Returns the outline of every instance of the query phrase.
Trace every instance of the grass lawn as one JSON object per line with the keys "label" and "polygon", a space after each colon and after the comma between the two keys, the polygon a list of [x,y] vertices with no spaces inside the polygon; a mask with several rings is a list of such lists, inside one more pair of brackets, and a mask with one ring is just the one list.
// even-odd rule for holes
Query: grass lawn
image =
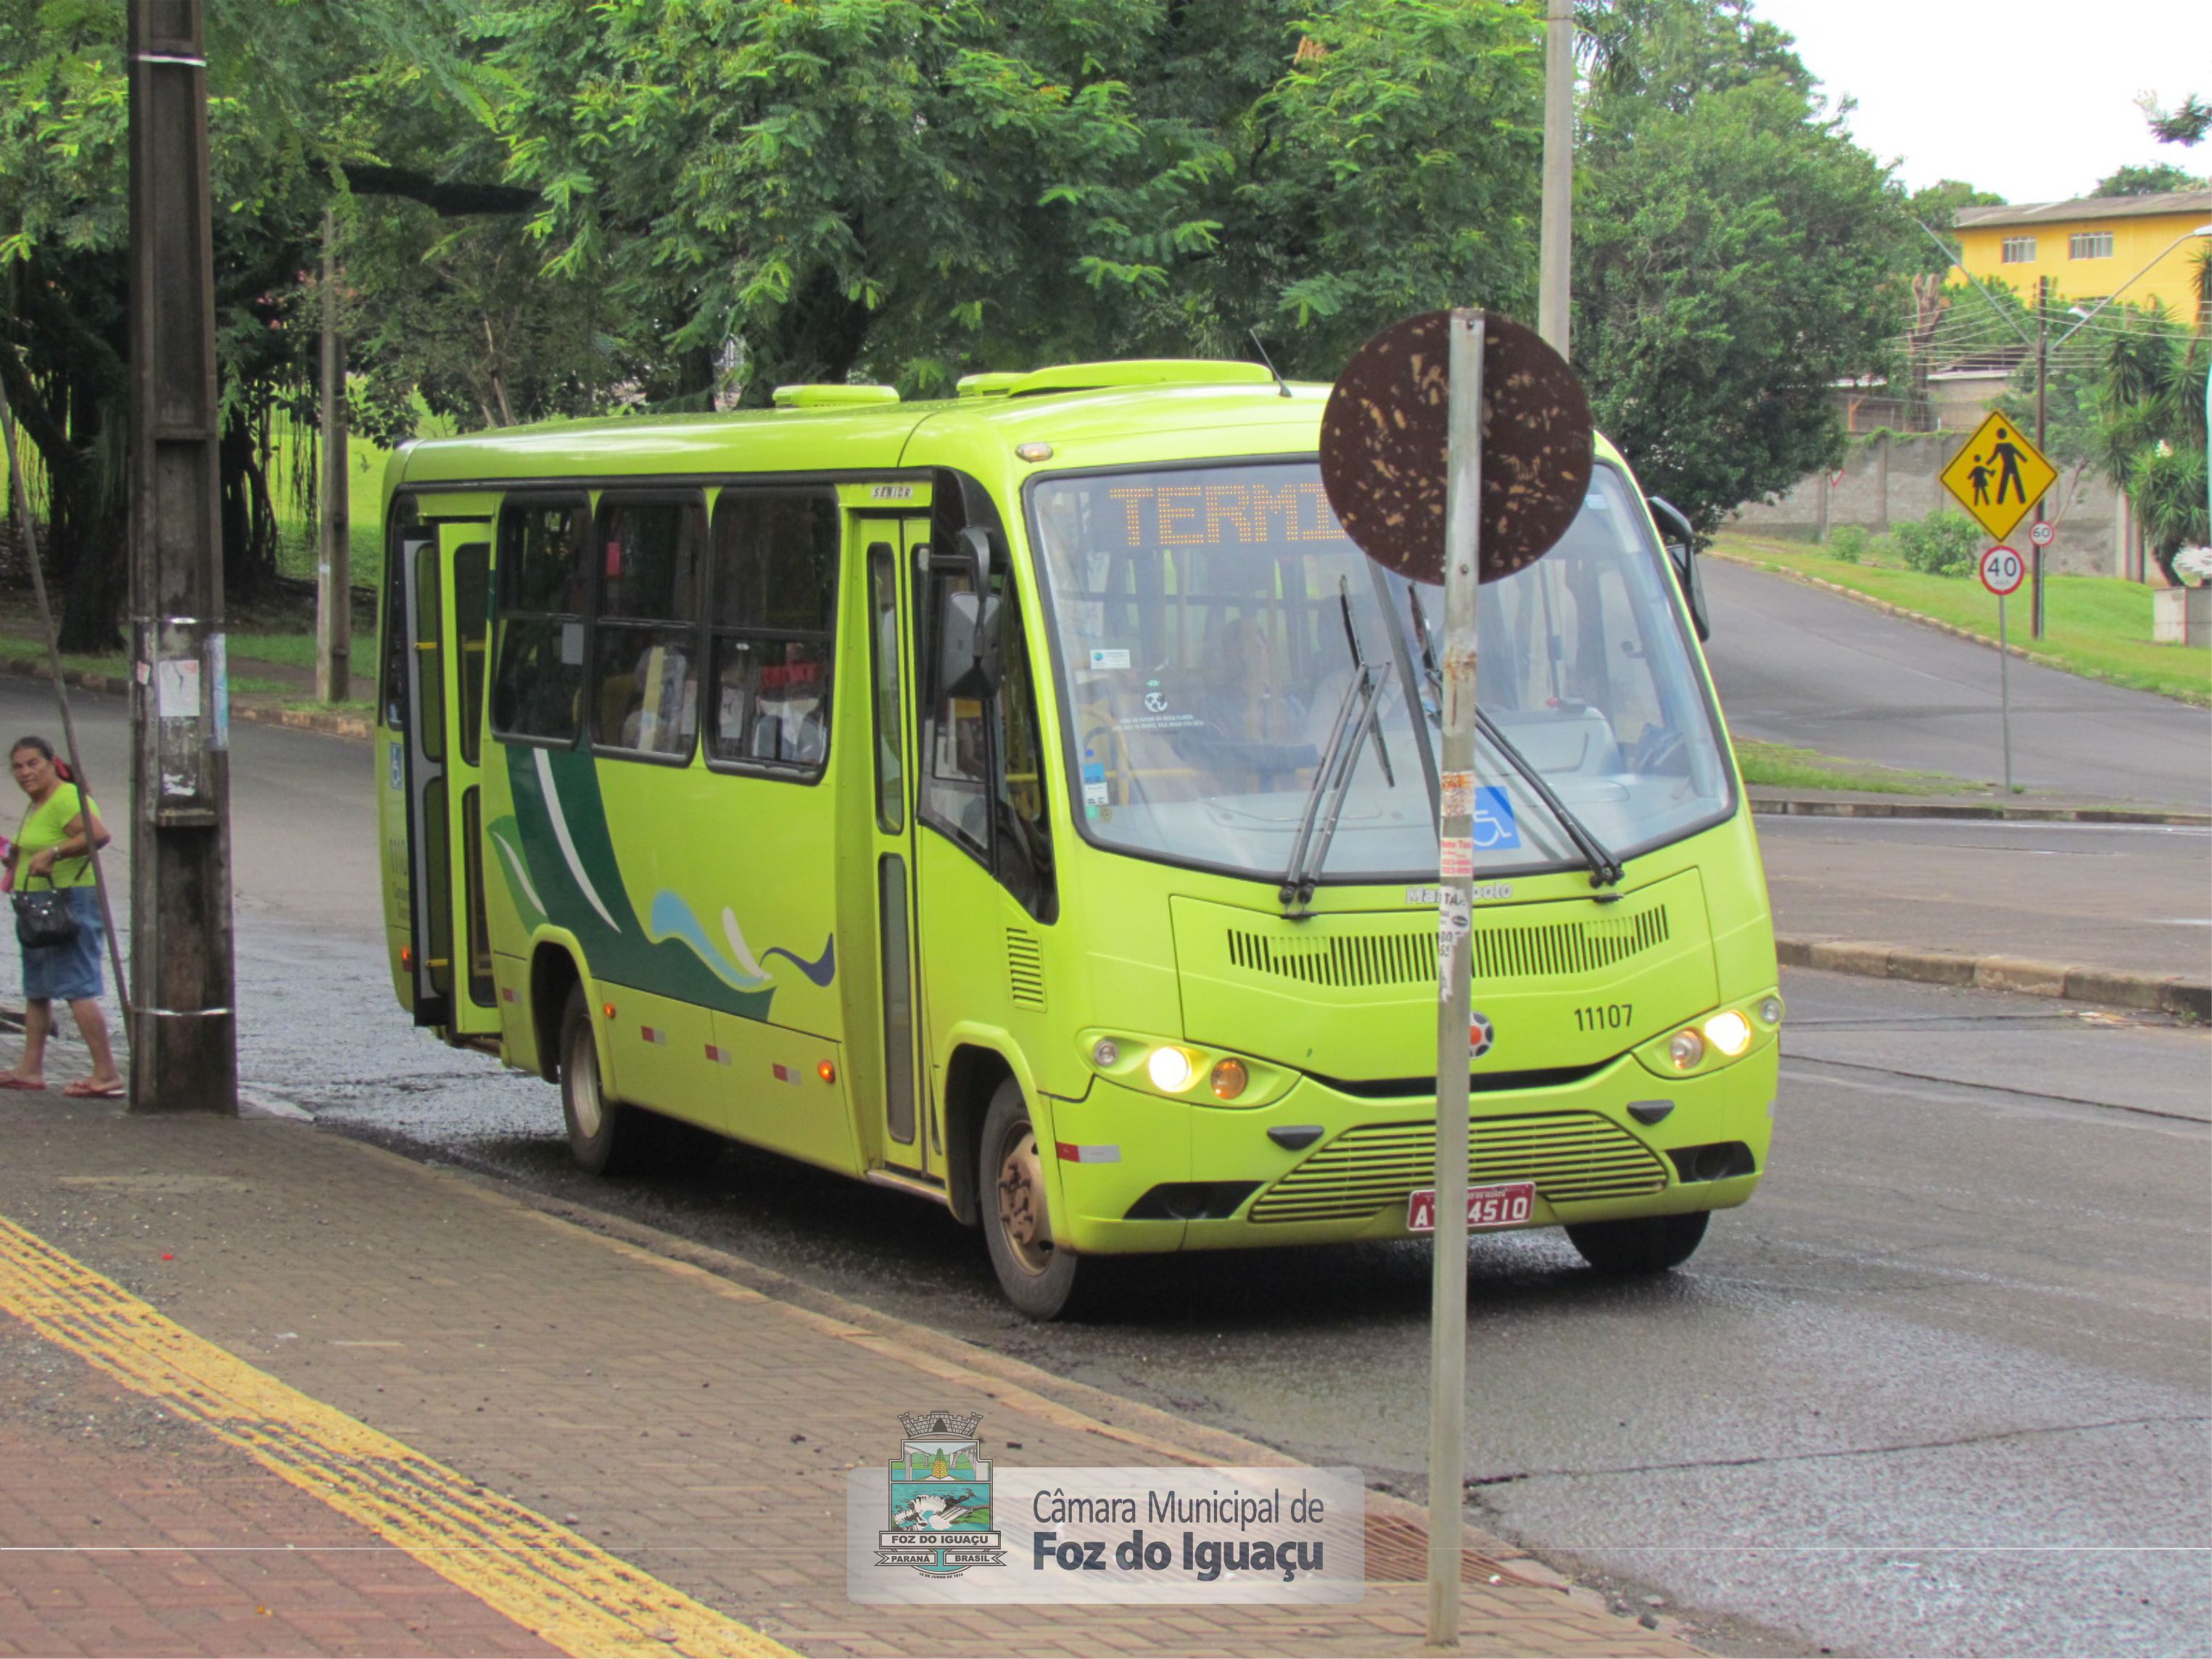
{"label": "grass lawn", "polygon": [[[2152,643],[2152,591],[2148,587],[2106,577],[2059,575],[2045,578],[2046,636],[2039,642],[2029,639],[2026,589],[2008,603],[2008,637],[2040,663],[2075,674],[2212,707],[2212,647]],[[1853,565],[1833,559],[1814,544],[1725,532],[1716,538],[1713,551],[1760,568],[1824,580],[1996,641],[1998,605],[1973,576],[1936,576],[1872,560]]]}
{"label": "grass lawn", "polygon": [[1996,793],[1988,786],[1946,774],[1905,770],[1821,754],[1817,750],[1753,740],[1738,739],[1734,744],[1747,784],[1784,787],[1872,792],[1918,795],[1941,795]]}

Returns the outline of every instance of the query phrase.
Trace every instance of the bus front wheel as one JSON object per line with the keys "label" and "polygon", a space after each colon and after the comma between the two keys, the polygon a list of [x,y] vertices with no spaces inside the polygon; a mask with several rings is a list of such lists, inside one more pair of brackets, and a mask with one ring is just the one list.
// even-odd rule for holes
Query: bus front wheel
{"label": "bus front wheel", "polygon": [[1565,1228],[1570,1242],[1590,1267],[1601,1273],[1620,1276],[1653,1275],[1668,1271],[1684,1263],[1696,1251],[1706,1231],[1710,1212],[1693,1212],[1674,1215],[1571,1224]]}
{"label": "bus front wheel", "polygon": [[1053,1243],[1038,1142],[1018,1082],[1010,1078],[1000,1084],[988,1110],[981,1139],[978,1186],[982,1223],[992,1262],[1005,1296],[1022,1313],[1038,1321],[1055,1319],[1068,1307],[1078,1272],[1078,1257]]}
{"label": "bus front wheel", "polygon": [[575,1163],[590,1175],[617,1173],[627,1160],[642,1127],[641,1116],[607,1097],[604,1090],[588,1002],[580,984],[571,988],[563,1012],[559,1045],[561,1093],[568,1138]]}

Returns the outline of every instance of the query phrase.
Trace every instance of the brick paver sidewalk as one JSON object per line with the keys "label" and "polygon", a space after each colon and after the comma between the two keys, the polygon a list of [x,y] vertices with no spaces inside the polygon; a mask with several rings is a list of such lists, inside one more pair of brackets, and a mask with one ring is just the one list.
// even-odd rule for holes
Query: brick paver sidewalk
{"label": "brick paver sidewalk", "polygon": [[[843,1547],[846,1471],[883,1461],[898,1411],[939,1405],[988,1413],[988,1435],[1030,1465],[1279,1463],[1280,1455],[866,1310],[782,1296],[774,1275],[631,1227],[580,1224],[516,1194],[289,1121],[131,1118],[111,1103],[0,1096],[0,1216],[174,1322],[276,1381],[269,1389],[347,1413],[471,1492],[643,1574],[805,1655],[1419,1653],[1425,1626],[1420,1586],[1379,1582],[1353,1607],[879,1608],[847,1601]],[[37,1361],[35,1386],[0,1364],[0,1480],[8,1498],[0,1542],[0,1652],[545,1652],[524,1626],[496,1616],[425,1566],[187,1424],[125,1432],[149,1402],[3,1322],[16,1369]],[[1480,1563],[1462,1596],[1467,1653],[1678,1655],[1695,1650],[1613,1616],[1523,1559]],[[1421,1571],[1413,1511],[1373,1499],[1370,1580]],[[183,1547],[176,1554],[58,1556],[95,1531]],[[286,1425],[226,1421],[234,1443],[282,1446]],[[107,1430],[74,1433],[75,1403],[27,1411],[32,1398],[81,1402]],[[362,1479],[392,1480],[403,1461],[362,1455]],[[696,1650],[695,1636],[662,1630],[660,1652]],[[399,1493],[395,1513],[454,1507]]]}

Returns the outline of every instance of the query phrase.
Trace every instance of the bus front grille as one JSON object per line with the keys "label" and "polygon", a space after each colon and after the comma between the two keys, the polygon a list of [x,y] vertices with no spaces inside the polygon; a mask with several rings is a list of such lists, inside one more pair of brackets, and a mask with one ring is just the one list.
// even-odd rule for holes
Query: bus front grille
{"label": "bus front grille", "polygon": [[[1608,969],[1667,942],[1671,935],[1668,908],[1663,902],[1625,915],[1535,924],[1486,923],[1479,910],[1472,942],[1473,973],[1478,984],[1510,979],[1583,975]],[[1233,927],[1225,930],[1229,964],[1247,972],[1327,987],[1433,986],[1436,981],[1437,933],[1433,927],[1390,932],[1348,933],[1318,938],[1303,935],[1293,940]]]}
{"label": "bus front grille", "polygon": [[[1470,1126],[1469,1181],[1474,1186],[1533,1180],[1540,1196],[1555,1204],[1626,1197],[1662,1190],[1668,1185],[1668,1170],[1660,1158],[1622,1127],[1592,1112],[1570,1112],[1475,1120]],[[1389,1207],[1403,1208],[1411,1192],[1433,1187],[1435,1131],[1432,1121],[1356,1127],[1324,1145],[1261,1195],[1249,1212],[1249,1220],[1258,1224],[1363,1219]]]}

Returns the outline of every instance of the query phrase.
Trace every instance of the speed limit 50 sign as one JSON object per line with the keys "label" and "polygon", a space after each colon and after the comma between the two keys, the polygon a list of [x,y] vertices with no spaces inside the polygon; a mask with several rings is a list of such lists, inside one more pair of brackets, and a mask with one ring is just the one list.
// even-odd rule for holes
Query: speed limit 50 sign
{"label": "speed limit 50 sign", "polygon": [[2009,547],[1997,545],[1988,548],[1981,556],[1978,567],[1979,579],[1987,590],[2000,599],[2011,594],[2020,587],[2025,576],[2026,566],[2021,556]]}

